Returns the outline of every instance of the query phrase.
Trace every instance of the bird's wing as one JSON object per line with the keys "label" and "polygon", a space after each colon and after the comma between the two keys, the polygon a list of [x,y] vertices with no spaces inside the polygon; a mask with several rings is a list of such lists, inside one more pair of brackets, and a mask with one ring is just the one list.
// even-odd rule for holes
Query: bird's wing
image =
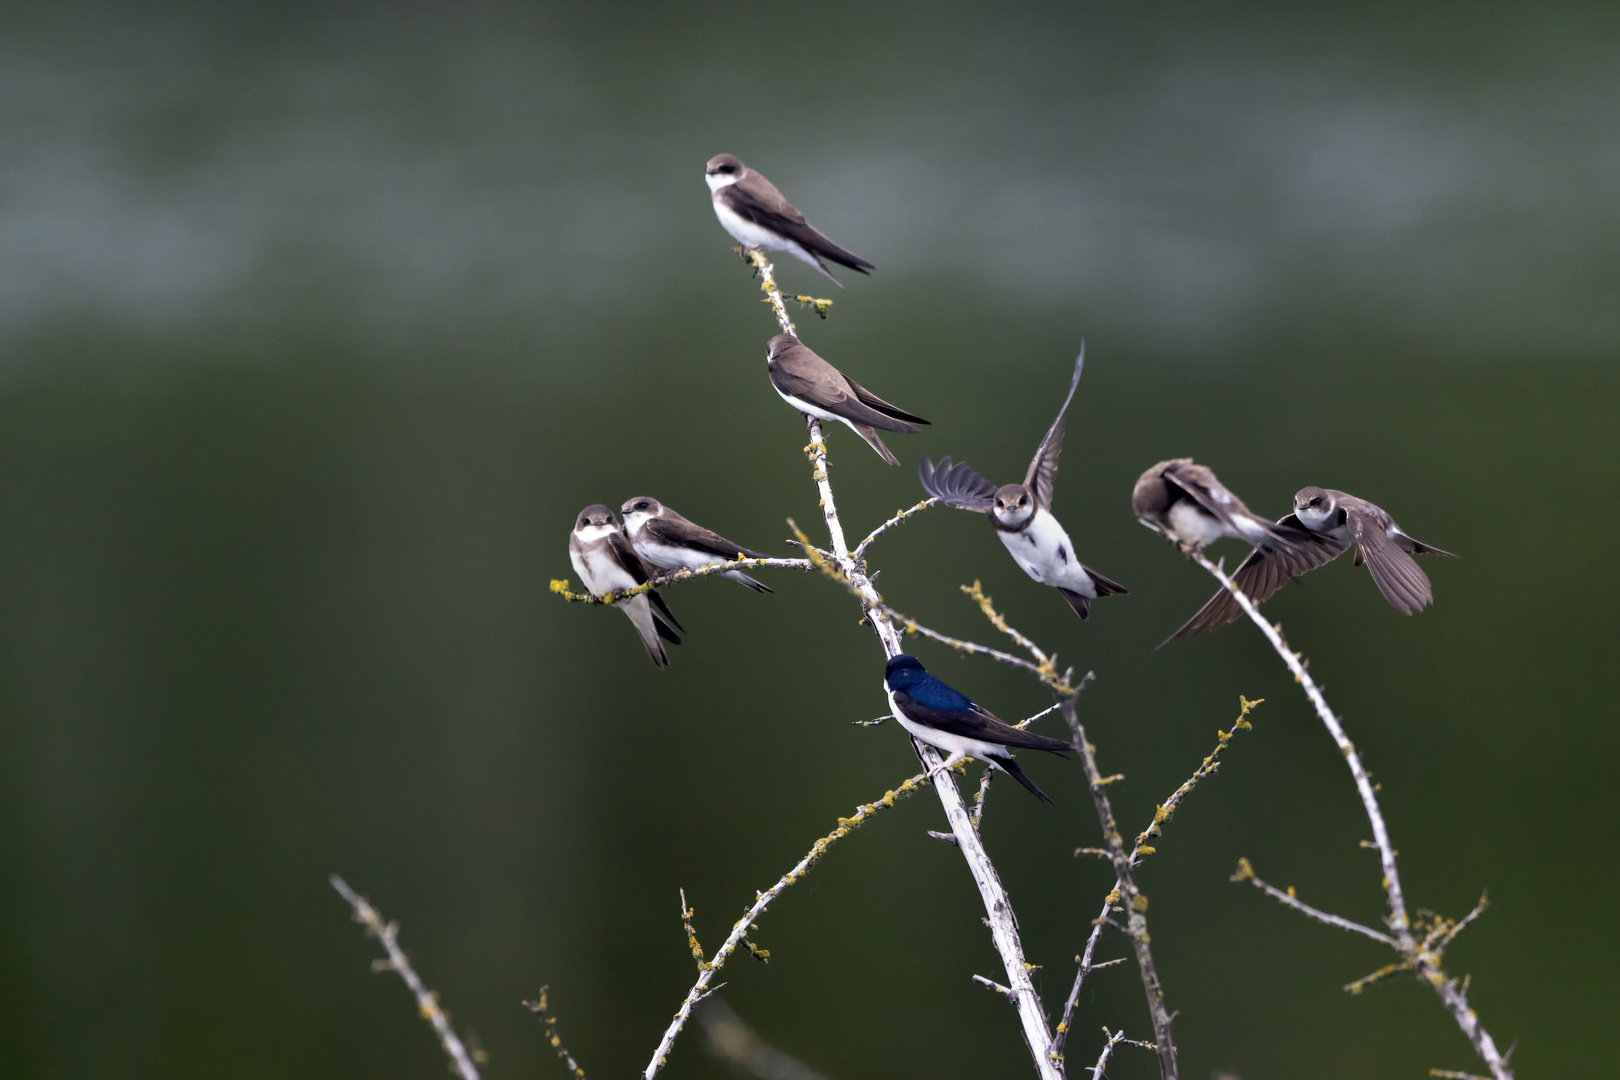
{"label": "bird's wing", "polygon": [[1162,474],[1165,480],[1181,490],[1212,516],[1223,523],[1232,524],[1237,514],[1246,513],[1246,507],[1215,476],[1207,467],[1189,462],[1171,462],[1165,467]]}
{"label": "bird's wing", "polygon": [[1065,432],[1066,414],[1075,392],[1082,373],[1084,357],[1084,343],[1077,358],[1068,394],[1056,418],[1043,439],[1032,460],[1023,483],[1034,491],[1037,509],[1051,509],[1055,477]]}
{"label": "bird's wing", "polygon": [[938,708],[923,704],[906,692],[896,691],[894,695],[896,705],[912,721],[948,734],[1011,747],[1037,749],[1060,753],[1070,750],[1069,744],[1009,725],[982,707],[968,701],[967,708]]}
{"label": "bird's wing", "polygon": [[845,374],[844,379],[852,389],[860,402],[895,419],[918,425],[930,425],[930,421],[900,409],[882,399]]}
{"label": "bird's wing", "polygon": [[668,545],[689,548],[730,561],[741,555],[748,558],[766,558],[762,554],[743,548],[712,531],[682,518],[653,517],[648,519],[642,527],[645,532],[655,540]]}
{"label": "bird's wing", "polygon": [[[606,541],[611,554],[625,569],[637,585],[644,583],[651,574],[651,568],[634,550],[628,538],[621,529],[607,536]],[[649,600],[662,616],[654,615],[654,623],[660,627],[659,634],[677,645],[681,640],[661,624],[665,621],[677,630],[684,630],[657,591],[653,589],[646,594]]]}
{"label": "bird's wing", "polygon": [[790,354],[769,367],[773,383],[779,391],[840,417],[884,430],[914,432],[919,429],[913,424],[890,416],[862,402],[853,394],[854,384],[834,367],[804,349],[808,356]]}
{"label": "bird's wing", "polygon": [[952,507],[982,513],[990,513],[997,487],[965,463],[954,464],[949,456],[942,458],[937,465],[925,456],[919,460],[919,479],[926,492]]}
{"label": "bird's wing", "polygon": [[[1295,515],[1291,514],[1279,519],[1278,526],[1299,530],[1307,539],[1291,547],[1253,548],[1233,574],[1234,584],[1257,605],[1269,599],[1292,578],[1325,565],[1343,554],[1348,543],[1305,530]],[[1240,617],[1243,611],[1229,591],[1223,588],[1215,593],[1205,605],[1164,643],[1227,625]]]}
{"label": "bird's wing", "polygon": [[1380,591],[1391,606],[1405,614],[1414,614],[1432,602],[1432,589],[1428,578],[1410,554],[1402,550],[1385,532],[1385,523],[1376,515],[1358,508],[1347,508],[1347,521],[1358,549]]}
{"label": "bird's wing", "polygon": [[778,190],[763,177],[754,173],[743,181],[722,188],[719,195],[738,216],[799,244],[807,250],[863,273],[873,268],[873,264],[840,247],[807,223],[802,213],[785,199]]}

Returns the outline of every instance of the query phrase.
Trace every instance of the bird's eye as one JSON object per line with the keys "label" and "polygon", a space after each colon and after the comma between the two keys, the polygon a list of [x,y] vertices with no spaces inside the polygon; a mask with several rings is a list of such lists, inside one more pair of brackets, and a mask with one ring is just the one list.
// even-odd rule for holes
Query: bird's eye
{"label": "bird's eye", "polygon": [[1322,502],[1322,497],[1317,497],[1312,499],[1310,505],[1314,507],[1315,506],[1319,506]]}

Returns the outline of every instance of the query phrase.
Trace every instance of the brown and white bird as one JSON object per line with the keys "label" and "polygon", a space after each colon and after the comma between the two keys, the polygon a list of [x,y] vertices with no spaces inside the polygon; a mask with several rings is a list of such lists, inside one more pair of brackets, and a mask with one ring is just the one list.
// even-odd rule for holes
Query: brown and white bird
{"label": "brown and white bird", "polygon": [[1088,616],[1090,601],[1102,596],[1125,593],[1129,591],[1081,563],[1066,531],[1051,513],[1056,472],[1065,432],[1067,411],[1083,371],[1084,351],[1083,346],[1076,362],[1067,398],[1038,448],[1021,484],[996,485],[965,464],[945,456],[937,465],[925,456],[919,462],[919,479],[927,493],[956,508],[987,514],[1004,546],[1032,580],[1056,588],[1080,619]]}
{"label": "brown and white bird", "polygon": [[898,466],[899,462],[874,429],[914,434],[931,422],[899,409],[871,393],[827,362],[792,335],[784,333],[772,337],[767,344],[767,362],[770,381],[783,400],[807,416],[843,423],[858,434],[889,464]]}
{"label": "brown and white bird", "polygon": [[[1427,553],[1455,558],[1451,553],[1419,542],[1402,531],[1387,512],[1373,504],[1340,491],[1312,486],[1301,489],[1294,497],[1294,512],[1279,520],[1278,525],[1305,529],[1309,539],[1295,546],[1290,557],[1281,558],[1259,547],[1253,549],[1233,574],[1233,583],[1258,605],[1273,596],[1288,580],[1334,561],[1353,544],[1357,548],[1354,565],[1366,564],[1379,590],[1391,606],[1405,615],[1413,615],[1433,602],[1432,589],[1429,579],[1412,556]],[[1220,627],[1238,619],[1243,611],[1227,590],[1219,590],[1169,641]]]}
{"label": "brown and white bird", "polygon": [[[594,597],[629,589],[648,581],[649,570],[634,550],[612,510],[604,504],[592,504],[579,514],[569,542],[570,561],[581,580]],[[680,626],[655,589],[614,603],[630,619],[655,666],[665,668],[669,661],[660,638],[680,645],[681,638],[674,632]]]}
{"label": "brown and white bird", "polygon": [[807,223],[805,218],[765,177],[750,169],[732,154],[719,154],[706,164],[705,175],[715,213],[721,224],[745,249],[758,248],[786,251],[815,268],[835,283],[841,285],[826,268],[825,259],[865,274],[874,268],[873,264],[840,247]]}
{"label": "brown and white bird", "polygon": [[1274,522],[1255,514],[1207,468],[1187,458],[1166,460],[1149,468],[1138,478],[1132,493],[1132,509],[1138,519],[1170,536],[1184,551],[1199,552],[1208,544],[1223,537],[1238,538],[1262,548],[1287,550],[1306,539],[1303,528]]}
{"label": "brown and white bird", "polygon": [[[651,497],[639,496],[626,501],[621,507],[625,531],[635,552],[653,566],[666,569],[699,568],[739,558],[768,558],[764,554],[744,548],[693,522]],[[720,574],[757,592],[770,593],[771,589],[739,569]]]}

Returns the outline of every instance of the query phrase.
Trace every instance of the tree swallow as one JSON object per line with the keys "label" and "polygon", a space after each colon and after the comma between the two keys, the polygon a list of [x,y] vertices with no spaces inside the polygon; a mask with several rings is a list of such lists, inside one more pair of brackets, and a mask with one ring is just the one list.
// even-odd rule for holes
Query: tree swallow
{"label": "tree swallow", "polygon": [[1009,774],[1044,803],[1053,802],[1019,769],[1008,748],[1028,748],[1063,754],[1071,750],[1069,744],[1011,726],[926,671],[915,656],[900,653],[887,661],[884,684],[893,715],[912,736],[951,755],[971,757]]}
{"label": "tree swallow", "polygon": [[1065,431],[1066,413],[1082,373],[1084,352],[1082,347],[1064,404],[1029,465],[1023,483],[998,487],[966,465],[945,457],[936,465],[926,456],[919,463],[919,476],[924,490],[952,507],[988,514],[1000,540],[1031,579],[1056,588],[1080,618],[1087,618],[1091,599],[1129,591],[1081,563],[1065,530],[1050,512],[1058,460]]}
{"label": "tree swallow", "polygon": [[1240,538],[1266,550],[1287,549],[1309,538],[1297,524],[1274,523],[1251,512],[1241,500],[1224,486],[1211,470],[1186,458],[1163,461],[1146,470],[1136,482],[1132,495],[1132,507],[1138,519],[1165,532],[1185,550],[1201,552],[1206,545],[1222,537]]}
{"label": "tree swallow", "polygon": [[[653,566],[666,569],[699,568],[739,558],[767,558],[763,554],[743,548],[711,531],[693,523],[677,512],[652,498],[642,496],[627,500],[622,506],[625,531],[636,553]],[[721,575],[763,594],[773,590],[739,570],[725,572]]]}
{"label": "tree swallow", "polygon": [[899,461],[888,449],[874,429],[908,433],[915,433],[930,422],[893,406],[850,379],[791,335],[784,333],[772,337],[767,344],[768,373],[773,386],[784,401],[804,414],[824,420],[842,422],[858,434],[889,464],[898,465]]}
{"label": "tree swallow", "polygon": [[[1288,580],[1335,560],[1353,543],[1357,548],[1354,565],[1366,564],[1383,597],[1398,611],[1411,616],[1433,602],[1430,581],[1411,556],[1426,553],[1455,558],[1451,553],[1422,543],[1405,534],[1382,508],[1340,491],[1311,486],[1296,492],[1293,513],[1281,519],[1277,524],[1306,530],[1309,539],[1284,556],[1255,547],[1233,574],[1233,581],[1256,605],[1272,597]],[[1229,592],[1221,589],[1169,641],[1223,626],[1239,618],[1243,612]]]}
{"label": "tree swallow", "polygon": [[812,266],[835,283],[841,285],[825,267],[824,258],[864,274],[875,266],[835,244],[807,223],[803,215],[763,176],[748,168],[733,155],[720,153],[706,164],[705,176],[716,215],[723,227],[746,249],[761,248],[785,251]]}
{"label": "tree swallow", "polygon": [[[570,561],[584,585],[595,596],[632,588],[645,582],[649,576],[648,568],[633,549],[612,510],[604,504],[592,504],[580,513],[569,542]],[[678,645],[682,641],[669,624],[681,627],[655,590],[614,604],[627,615],[639,634],[651,660],[659,668],[668,667],[668,659],[659,637]]]}

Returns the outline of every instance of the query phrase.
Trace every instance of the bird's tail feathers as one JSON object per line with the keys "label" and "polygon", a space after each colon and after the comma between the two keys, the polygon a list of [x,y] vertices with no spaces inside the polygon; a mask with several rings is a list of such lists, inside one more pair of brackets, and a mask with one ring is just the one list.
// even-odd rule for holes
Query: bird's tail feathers
{"label": "bird's tail feathers", "polygon": [[1024,773],[1012,758],[998,759],[994,762],[995,766],[1010,775],[1035,796],[1044,803],[1048,805],[1054,805],[1054,801],[1048,796],[1031,780]]}

